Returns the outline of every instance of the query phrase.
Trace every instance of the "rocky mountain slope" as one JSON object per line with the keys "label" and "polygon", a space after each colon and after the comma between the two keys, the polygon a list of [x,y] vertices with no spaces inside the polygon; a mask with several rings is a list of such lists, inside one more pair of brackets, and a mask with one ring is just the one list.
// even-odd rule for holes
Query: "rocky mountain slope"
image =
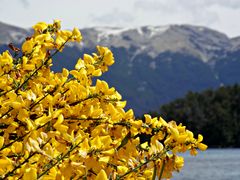
{"label": "rocky mountain slope", "polygon": [[[75,44],[67,47],[62,54],[57,56],[52,70],[59,71],[62,67],[73,68],[76,61],[84,53],[88,53],[95,52],[95,45],[102,45],[110,47],[114,53],[116,62],[102,78],[108,81],[111,86],[115,86],[123,96],[123,98],[128,100],[128,106],[133,108],[138,115],[151,110],[156,110],[162,104],[183,96],[189,91],[200,91],[209,88],[215,88],[224,85],[228,85],[240,82],[240,36],[232,39],[224,34],[214,30],[204,27],[185,25],[172,25],[168,26],[147,26],[129,29],[127,28],[120,28],[98,27],[81,29],[84,39],[83,43],[77,45]],[[25,37],[30,31],[0,23],[0,50],[3,50],[7,43],[12,42],[18,45],[22,40],[22,36]]]}

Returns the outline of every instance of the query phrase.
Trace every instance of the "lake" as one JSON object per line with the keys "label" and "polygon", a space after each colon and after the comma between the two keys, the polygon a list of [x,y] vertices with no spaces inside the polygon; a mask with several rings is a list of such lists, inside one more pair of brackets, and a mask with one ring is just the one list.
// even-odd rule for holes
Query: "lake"
{"label": "lake", "polygon": [[208,149],[207,151],[203,152],[199,152],[199,154],[195,157],[191,157],[189,153],[182,154],[185,160],[185,164],[181,172],[179,173],[174,173],[172,180],[240,180],[240,149]]}

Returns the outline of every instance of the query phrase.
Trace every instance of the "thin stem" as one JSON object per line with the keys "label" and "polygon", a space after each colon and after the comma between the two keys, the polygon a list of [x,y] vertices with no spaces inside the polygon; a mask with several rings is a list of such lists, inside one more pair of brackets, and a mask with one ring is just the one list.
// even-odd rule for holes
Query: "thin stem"
{"label": "thin stem", "polygon": [[153,173],[152,180],[155,180],[156,178],[157,172],[157,168],[156,164],[154,164],[154,168]]}
{"label": "thin stem", "polygon": [[90,95],[84,99],[79,100],[68,104],[71,106],[73,106],[78,104],[89,99],[94,98],[96,98],[100,95],[96,94],[92,94],[94,95]]}
{"label": "thin stem", "polygon": [[4,177],[5,178],[0,178],[1,180],[4,179],[5,179],[10,176],[18,169],[24,164],[29,161],[29,159],[35,155],[36,154],[38,153],[36,152],[32,152],[34,153],[30,154],[28,158],[26,158],[23,162],[18,165],[11,171],[7,173]]}
{"label": "thin stem", "polygon": [[25,134],[24,135],[19,137],[13,141],[5,145],[1,148],[0,147],[0,151],[1,151],[6,148],[10,146],[14,143],[20,140],[22,140],[22,138],[23,138],[29,134],[31,132],[29,132]]}
{"label": "thin stem", "polygon": [[165,161],[163,161],[163,162],[160,173],[159,178],[159,180],[161,180],[164,170],[165,165]]}
{"label": "thin stem", "polygon": [[122,179],[123,178],[129,174],[138,170],[139,169],[143,166],[147,164],[153,160],[148,160],[150,161],[144,161],[146,162],[142,163],[133,169],[127,172],[121,176],[119,176],[119,179]]}
{"label": "thin stem", "polygon": [[1,115],[0,119],[4,117],[6,115],[14,109],[11,107],[10,107],[7,112],[6,112],[2,115]]}
{"label": "thin stem", "polygon": [[[1,148],[0,147],[0,151],[1,151],[6,148],[12,145],[13,143],[23,139],[23,138],[29,134],[30,134],[31,131],[27,132],[27,133],[23,135],[18,137],[18,138],[11,142],[5,145]],[[44,124],[43,125],[36,128],[36,130],[37,130],[43,127],[48,124],[48,122]]]}
{"label": "thin stem", "polygon": [[59,49],[55,50],[55,51],[51,56],[47,57],[47,58],[44,63],[40,64],[42,65],[40,66],[36,69],[34,71],[28,78],[24,80],[24,81],[15,91],[15,92],[19,92],[17,91],[22,88],[36,73],[45,65],[46,65],[47,62],[51,59],[59,52],[60,52],[60,49],[65,46],[66,43],[70,40],[72,36],[70,36],[60,47]]}
{"label": "thin stem", "polygon": [[64,118],[64,120],[70,120],[68,121],[74,120],[72,121],[77,120],[82,121],[91,120],[96,121],[101,120],[105,120],[105,118],[90,118],[92,117],[84,118],[79,118],[71,117],[67,117],[69,118]]}
{"label": "thin stem", "polygon": [[[11,171],[6,174],[3,179],[5,179],[9,176],[13,174],[17,169],[21,168],[22,165],[28,162],[30,158],[34,156],[34,155],[38,153],[39,152],[33,152],[27,157],[29,158],[26,158],[23,162],[18,165]],[[50,138],[47,142],[40,146],[40,148],[42,148],[51,140]]]}
{"label": "thin stem", "polygon": [[67,153],[63,155],[63,156],[50,166],[43,172],[37,176],[37,180],[38,179],[44,175],[52,168],[56,165],[58,164],[66,157],[76,148],[77,148],[80,143],[82,143],[82,141],[80,142],[74,146],[72,146],[68,152],[65,152]]}
{"label": "thin stem", "polygon": [[[136,171],[142,167],[143,166],[162,157],[162,155],[164,155],[167,151],[168,150],[164,150],[162,153],[158,154],[157,154],[154,156],[153,156],[144,162],[140,164],[134,168],[130,170],[124,174],[118,177],[118,179],[122,179],[123,178],[129,174]],[[163,171],[164,167],[162,167],[161,171]]]}
{"label": "thin stem", "polygon": [[30,110],[38,104],[50,94],[51,93],[46,93],[43,97],[36,102],[32,104],[31,105],[29,109],[30,109]]}

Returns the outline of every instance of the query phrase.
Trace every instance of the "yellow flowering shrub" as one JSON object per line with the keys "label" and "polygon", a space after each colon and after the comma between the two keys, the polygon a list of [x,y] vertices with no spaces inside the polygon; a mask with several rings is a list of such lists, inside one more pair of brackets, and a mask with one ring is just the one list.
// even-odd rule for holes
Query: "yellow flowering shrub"
{"label": "yellow flowering shrub", "polygon": [[[47,180],[56,179],[96,179],[100,180],[109,179],[140,179],[171,178],[173,171],[180,171],[184,163],[184,159],[177,154],[188,150],[193,155],[197,155],[197,149],[204,150],[208,147],[202,143],[203,138],[200,134],[196,140],[193,133],[185,128],[182,124],[178,124],[174,121],[167,122],[161,118],[153,118],[149,115],[145,115],[145,120],[135,119],[133,111],[124,109],[126,102],[121,99],[121,95],[104,81],[100,80],[92,81],[93,77],[101,76],[115,62],[112,52],[106,47],[97,46],[97,52],[91,55],[85,54],[78,61],[74,70],[63,69],[61,73],[51,72],[52,59],[57,53],[62,51],[67,42],[79,42],[83,39],[77,27],[73,31],[61,30],[60,22],[55,20],[53,24],[39,23],[33,26],[34,33],[31,37],[27,37],[20,50],[11,44],[12,53],[5,51],[0,56],[0,179],[22,179],[26,180],[39,179]],[[140,135],[150,135],[150,140],[145,142],[140,139]]]}

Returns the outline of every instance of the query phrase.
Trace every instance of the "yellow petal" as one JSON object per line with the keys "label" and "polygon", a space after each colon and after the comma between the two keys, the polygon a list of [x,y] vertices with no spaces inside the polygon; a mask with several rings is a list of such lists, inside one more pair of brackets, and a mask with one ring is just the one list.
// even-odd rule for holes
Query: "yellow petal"
{"label": "yellow petal", "polygon": [[44,115],[44,116],[41,117],[35,120],[36,125],[40,125],[40,126],[45,124],[46,123],[50,120],[50,118]]}
{"label": "yellow petal", "polygon": [[68,77],[69,73],[69,71],[65,68],[63,68],[62,73],[64,77]]}
{"label": "yellow petal", "polygon": [[125,174],[128,170],[128,168],[124,166],[117,166],[117,172],[120,174]]}
{"label": "yellow petal", "polygon": [[179,136],[179,133],[177,128],[169,127],[170,130],[172,135],[173,135],[174,139],[177,140]]}
{"label": "yellow petal", "polygon": [[58,119],[54,125],[55,126],[60,125],[64,120],[64,118],[62,114],[61,113],[58,117]]}
{"label": "yellow petal", "polygon": [[56,128],[58,132],[59,131],[61,133],[66,133],[68,129],[68,127],[64,125],[54,125],[54,128]]}
{"label": "yellow petal", "polygon": [[17,117],[19,120],[23,121],[27,118],[29,113],[28,112],[26,109],[20,109],[20,110]]}
{"label": "yellow petal", "polygon": [[80,69],[85,67],[85,65],[84,61],[81,59],[80,58],[75,66],[75,69],[79,70]]}
{"label": "yellow petal", "polygon": [[108,180],[106,172],[102,169],[97,175],[95,180]]}
{"label": "yellow petal", "polygon": [[198,136],[198,142],[202,142],[203,141],[203,137],[200,133]]}
{"label": "yellow petal", "polygon": [[31,53],[33,49],[34,43],[33,45],[33,40],[31,39],[32,40],[25,41],[22,46],[22,49],[23,53]]}
{"label": "yellow petal", "polygon": [[25,119],[26,124],[27,122],[27,127],[29,131],[33,130],[34,128],[34,126],[32,122],[28,117],[27,119]]}
{"label": "yellow petal", "polygon": [[105,151],[100,152],[105,155],[109,155],[112,156],[115,152],[115,150],[113,148]]}
{"label": "yellow petal", "polygon": [[91,147],[95,148],[96,149],[101,149],[104,145],[104,143],[103,145],[99,137],[100,136],[96,136],[91,142]]}
{"label": "yellow petal", "polygon": [[4,137],[0,136],[0,147],[1,149],[4,143]]}
{"label": "yellow petal", "polygon": [[18,110],[23,106],[22,103],[18,102],[12,102],[12,107],[17,110]]}
{"label": "yellow petal", "polygon": [[35,140],[31,138],[29,138],[30,145],[35,149],[33,150],[39,151],[37,152],[41,152],[42,151],[39,146],[39,143]]}
{"label": "yellow petal", "polygon": [[24,175],[23,176],[23,180],[33,180],[37,179],[37,170],[34,168],[27,168],[25,171]]}
{"label": "yellow petal", "polygon": [[192,156],[196,156],[198,153],[199,152],[195,149],[193,147],[190,151],[190,153]]}
{"label": "yellow petal", "polygon": [[202,143],[200,143],[197,145],[198,147],[201,151],[205,151],[208,147],[208,146]]}
{"label": "yellow petal", "polygon": [[23,65],[23,69],[26,70],[30,71],[34,69],[35,69],[35,65],[33,64],[25,64],[27,65]]}
{"label": "yellow petal", "polygon": [[186,140],[188,136],[187,134],[181,134],[183,135],[179,135],[178,140],[179,143],[184,143]]}
{"label": "yellow petal", "polygon": [[82,142],[80,146],[82,150],[84,150],[88,151],[90,148],[89,143],[87,138],[85,138],[83,142],[83,144]]}
{"label": "yellow petal", "polygon": [[45,22],[41,22],[37,23],[37,24],[33,26],[33,29],[36,31],[41,31],[45,30],[48,26]]}
{"label": "yellow petal", "polygon": [[148,114],[144,114],[145,122],[148,124],[152,123],[151,122],[151,116]]}
{"label": "yellow petal", "polygon": [[11,161],[8,159],[0,159],[0,167],[5,167],[11,165]]}
{"label": "yellow petal", "polygon": [[102,75],[102,71],[99,69],[95,70],[92,74],[94,76],[101,76]]}
{"label": "yellow petal", "polygon": [[108,163],[110,159],[110,157],[108,156],[104,156],[106,157],[101,157],[99,158],[99,162],[101,162]]}
{"label": "yellow petal", "polygon": [[100,141],[101,139],[102,145],[103,143],[105,148],[111,145],[112,141],[111,137],[108,135],[106,136],[100,136]]}
{"label": "yellow petal", "polygon": [[141,146],[141,148],[146,149],[148,148],[148,142],[147,141],[139,146]]}

